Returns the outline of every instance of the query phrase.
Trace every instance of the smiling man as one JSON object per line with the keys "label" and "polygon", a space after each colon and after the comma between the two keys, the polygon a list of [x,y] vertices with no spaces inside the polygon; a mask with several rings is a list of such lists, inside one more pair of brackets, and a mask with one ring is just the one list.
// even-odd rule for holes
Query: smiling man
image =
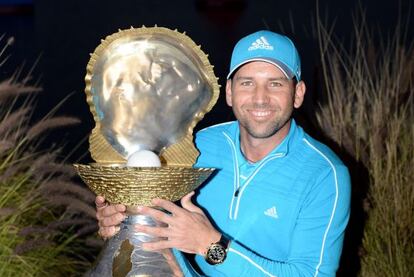
{"label": "smiling man", "polygon": [[[185,274],[189,276],[199,273],[210,276],[334,276],[338,267],[343,244],[344,232],[349,218],[350,190],[349,175],[346,167],[329,148],[307,135],[292,117],[293,109],[301,107],[306,89],[301,77],[300,60],[296,49],[290,38],[268,31],[259,31],[241,39],[234,48],[226,88],[226,100],[238,120],[213,126],[196,133],[196,145],[201,154],[195,166],[218,168],[217,174],[201,187],[192,201],[193,192],[183,198],[180,206],[165,200],[154,199],[153,204],[169,211],[169,215],[148,207],[141,207],[140,212],[166,223],[167,227],[136,226],[138,231],[166,238],[161,241],[148,243],[143,246],[149,250],[176,249],[175,253]],[[103,197],[96,197],[101,236],[107,237],[115,234],[117,226],[123,218],[124,206],[105,206]],[[193,264],[189,263],[180,251],[196,255]]]}

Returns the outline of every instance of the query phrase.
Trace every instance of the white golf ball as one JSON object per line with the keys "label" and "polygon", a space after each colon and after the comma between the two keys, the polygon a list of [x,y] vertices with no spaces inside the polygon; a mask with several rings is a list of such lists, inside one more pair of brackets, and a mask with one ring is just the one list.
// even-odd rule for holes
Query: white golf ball
{"label": "white golf ball", "polygon": [[147,150],[138,150],[129,156],[127,162],[127,166],[134,167],[160,167],[161,163],[159,157],[154,152]]}

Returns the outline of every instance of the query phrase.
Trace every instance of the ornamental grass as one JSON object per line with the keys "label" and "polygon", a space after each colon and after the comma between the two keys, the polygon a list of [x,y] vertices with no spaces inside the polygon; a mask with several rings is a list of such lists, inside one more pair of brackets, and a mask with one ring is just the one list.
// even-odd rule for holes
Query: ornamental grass
{"label": "ornamental grass", "polygon": [[[362,230],[361,246],[356,254],[360,264],[359,275],[364,277],[379,276],[395,277],[414,276],[414,101],[414,54],[411,41],[407,40],[404,26],[400,22],[390,35],[386,37],[368,29],[363,14],[353,27],[353,42],[349,48],[334,38],[332,29],[328,29],[319,21],[317,27],[326,100],[322,102],[317,114],[317,122],[326,135],[349,154],[351,159],[367,172],[367,179],[351,169],[354,196],[363,198],[353,200],[359,203],[363,210],[353,209],[349,228]],[[354,243],[351,236],[345,239],[345,248]],[[351,219],[360,216],[359,222]]]}
{"label": "ornamental grass", "polygon": [[[101,243],[95,236],[97,228],[93,203],[94,195],[76,181],[76,174],[73,168],[59,159],[59,148],[43,150],[40,146],[47,135],[53,129],[72,126],[79,123],[78,119],[65,116],[53,116],[54,111],[58,109],[58,106],[37,123],[31,123],[31,116],[35,108],[35,99],[41,88],[29,84],[30,76],[22,77],[21,70],[17,70],[14,75],[0,81],[0,272],[0,276],[81,276],[90,266]],[[8,61],[4,57],[8,47],[14,40],[0,37],[0,45],[4,45],[0,50],[0,68]]]}

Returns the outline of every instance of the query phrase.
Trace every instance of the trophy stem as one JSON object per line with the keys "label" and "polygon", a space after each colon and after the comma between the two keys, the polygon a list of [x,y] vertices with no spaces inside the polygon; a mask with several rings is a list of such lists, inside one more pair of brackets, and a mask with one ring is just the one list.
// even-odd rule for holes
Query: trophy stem
{"label": "trophy stem", "polygon": [[158,241],[160,239],[143,233],[136,232],[133,226],[137,224],[151,226],[160,226],[161,224],[149,216],[137,214],[128,214],[125,220],[121,223],[120,232],[109,240],[102,251],[95,267],[86,275],[91,277],[100,276],[112,276],[116,277],[133,276],[182,276],[182,273],[170,249],[160,252],[146,251],[142,249],[142,243],[154,241]]}

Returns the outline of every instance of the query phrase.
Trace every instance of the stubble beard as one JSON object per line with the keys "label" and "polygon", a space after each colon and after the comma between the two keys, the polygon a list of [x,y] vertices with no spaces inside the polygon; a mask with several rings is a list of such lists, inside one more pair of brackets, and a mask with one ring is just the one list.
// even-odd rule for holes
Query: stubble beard
{"label": "stubble beard", "polygon": [[[241,108],[246,112],[240,112],[234,109],[233,110],[234,113],[239,122],[241,128],[245,129],[248,134],[252,137],[257,139],[261,139],[268,138],[274,135],[282,128],[288,123],[291,118],[293,111],[293,107],[292,107],[284,112],[283,113],[279,106],[270,108],[276,112],[275,116],[267,121],[260,122],[256,121],[252,118],[251,119],[249,115],[246,111],[246,106]],[[251,108],[258,109],[265,109],[269,107],[259,107],[255,106]]]}

